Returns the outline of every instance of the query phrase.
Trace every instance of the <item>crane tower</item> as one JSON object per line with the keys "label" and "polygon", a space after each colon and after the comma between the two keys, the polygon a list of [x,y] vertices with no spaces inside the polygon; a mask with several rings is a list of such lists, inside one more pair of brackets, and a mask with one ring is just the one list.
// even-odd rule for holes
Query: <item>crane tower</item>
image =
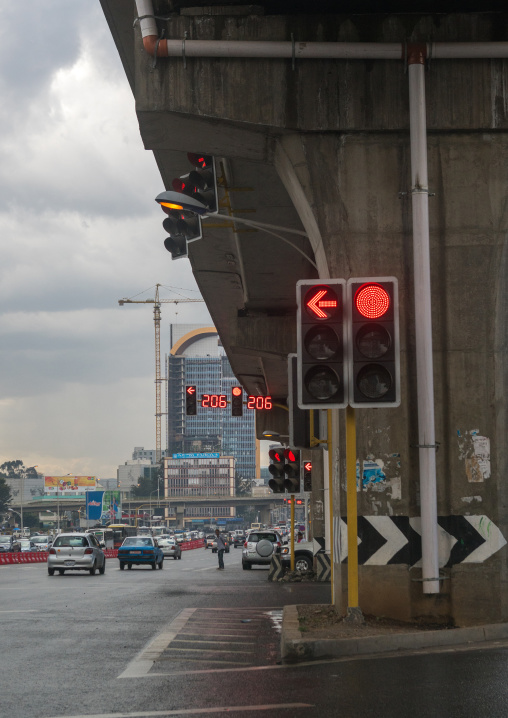
{"label": "crane tower", "polygon": [[155,284],[155,297],[152,299],[140,300],[136,300],[125,298],[118,300],[119,305],[130,304],[153,304],[154,327],[155,331],[155,375],[156,397],[156,409],[155,413],[156,421],[156,463],[161,462],[161,382],[160,337],[161,303],[186,303],[203,302],[203,299],[191,299],[187,298],[175,299],[160,299],[159,294],[159,290],[160,284]]}

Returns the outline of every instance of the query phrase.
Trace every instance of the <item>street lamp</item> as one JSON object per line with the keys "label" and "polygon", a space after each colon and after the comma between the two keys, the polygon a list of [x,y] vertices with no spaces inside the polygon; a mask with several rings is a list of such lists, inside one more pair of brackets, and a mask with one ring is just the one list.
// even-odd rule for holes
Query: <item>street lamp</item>
{"label": "street lamp", "polygon": [[[20,518],[21,524],[21,529],[20,536],[23,536],[22,529],[23,528],[22,523],[23,525],[22,513],[21,514],[9,507],[8,512],[17,514]],[[20,510],[22,511],[22,509]]]}

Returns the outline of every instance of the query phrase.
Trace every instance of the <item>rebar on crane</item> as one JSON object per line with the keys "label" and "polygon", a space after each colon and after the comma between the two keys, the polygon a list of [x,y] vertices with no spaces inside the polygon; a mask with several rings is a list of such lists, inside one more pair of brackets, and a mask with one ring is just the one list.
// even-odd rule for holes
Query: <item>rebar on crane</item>
{"label": "rebar on crane", "polygon": [[161,303],[184,303],[203,302],[203,299],[191,299],[187,298],[175,299],[160,299],[159,294],[159,290],[160,284],[155,284],[155,296],[153,299],[139,300],[133,300],[125,298],[118,300],[119,305],[122,306],[127,303],[153,303],[154,307],[153,314],[154,318],[155,340],[155,375],[156,397],[156,410],[155,414],[156,420],[156,464],[161,461],[161,384],[160,339]]}

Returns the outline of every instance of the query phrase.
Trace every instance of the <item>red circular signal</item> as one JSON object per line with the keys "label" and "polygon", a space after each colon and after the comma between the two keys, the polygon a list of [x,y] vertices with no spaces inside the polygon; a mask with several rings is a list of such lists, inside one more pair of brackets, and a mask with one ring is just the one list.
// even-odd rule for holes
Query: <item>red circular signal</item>
{"label": "red circular signal", "polygon": [[379,318],[387,312],[390,306],[390,297],[387,291],[379,284],[366,284],[359,288],[355,295],[355,304],[356,308],[361,315],[369,319],[374,319]]}
{"label": "red circular signal", "polygon": [[296,462],[296,457],[293,451],[289,449],[286,449],[284,452],[285,458],[290,462]]}
{"label": "red circular signal", "polygon": [[232,391],[233,396],[241,396],[242,392],[242,389],[239,387],[234,387],[233,386]]}

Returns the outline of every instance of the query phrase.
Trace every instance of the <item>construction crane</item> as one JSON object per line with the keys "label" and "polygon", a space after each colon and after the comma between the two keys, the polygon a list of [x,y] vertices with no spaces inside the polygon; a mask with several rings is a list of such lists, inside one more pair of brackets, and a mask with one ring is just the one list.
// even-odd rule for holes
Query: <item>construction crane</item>
{"label": "construction crane", "polygon": [[203,299],[190,299],[185,297],[178,299],[160,299],[159,294],[159,287],[164,285],[155,284],[155,297],[152,299],[140,300],[136,300],[125,298],[118,300],[120,306],[130,303],[154,304],[155,349],[155,375],[156,397],[156,463],[161,462],[161,380],[160,341],[160,333],[161,303],[188,303],[203,302]]}

